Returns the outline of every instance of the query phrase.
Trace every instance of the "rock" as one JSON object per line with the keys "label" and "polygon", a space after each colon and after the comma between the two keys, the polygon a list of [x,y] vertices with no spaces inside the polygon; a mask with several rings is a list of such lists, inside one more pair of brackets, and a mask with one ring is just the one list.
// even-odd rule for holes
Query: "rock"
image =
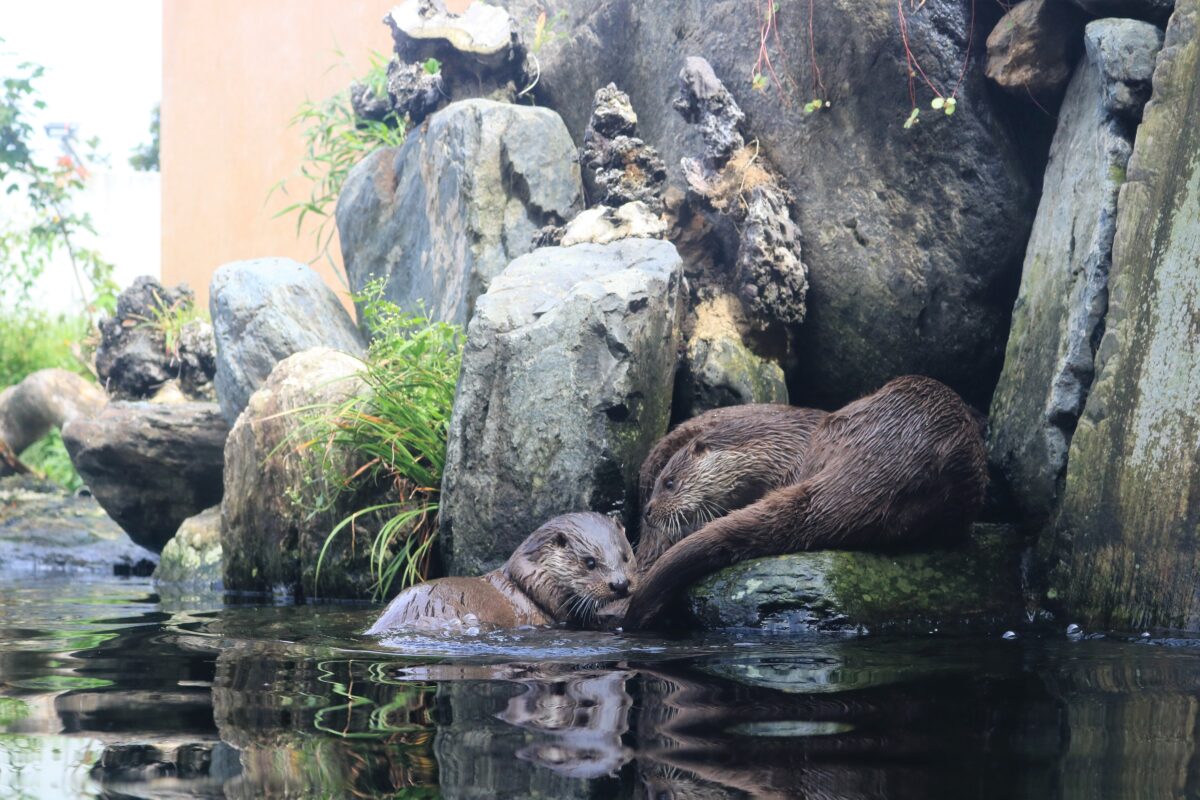
{"label": "rock", "polygon": [[252,398],[230,433],[225,449],[225,494],[222,504],[221,543],[224,556],[224,584],[228,591],[282,594],[293,598],[370,598],[372,581],[368,561],[369,546],[381,522],[378,515],[363,515],[351,532],[334,541],[322,562],[319,586],[316,573],[322,547],[331,531],[345,517],[382,499],[377,495],[336,494],[324,475],[350,476],[363,461],[341,451],[317,452],[299,447],[313,415],[301,409],[339,404],[363,389],[360,361],[347,354],[325,348],[313,348],[282,359]]}
{"label": "rock", "polygon": [[987,38],[986,76],[1009,92],[1044,103],[1057,100],[1070,79],[1081,48],[1081,35],[1085,18],[1077,8],[1061,0],[1023,0],[1010,8],[998,22]]}
{"label": "rock", "polygon": [[116,313],[99,321],[101,340],[96,350],[95,363],[100,382],[113,397],[128,400],[144,399],[153,395],[167,381],[177,379],[189,399],[213,400],[212,379],[216,368],[212,329],[204,320],[193,319],[168,341],[168,328],[161,324],[164,319],[192,314],[194,294],[184,283],[170,290],[151,277],[142,276],[118,296]]}
{"label": "rock", "polygon": [[407,117],[410,128],[420,124],[431,114],[438,110],[447,101],[448,97],[442,72],[431,73],[421,64],[415,63],[405,64],[394,58],[388,65],[387,74],[387,91],[390,110],[394,111],[399,120]]}
{"label": "rock", "polygon": [[737,299],[725,294],[702,302],[696,309],[693,329],[687,340],[684,372],[677,381],[677,395],[671,411],[675,418],[690,418],[713,408],[750,403],[788,403],[788,393],[783,371],[778,364],[755,354],[744,342],[742,331],[749,328]]}
{"label": "rock", "polygon": [[681,60],[687,55],[704,55],[750,121],[747,129],[792,189],[810,285],[805,323],[798,329],[794,374],[803,390],[792,402],[835,408],[901,374],[927,374],[944,381],[974,404],[986,406],[1000,368],[1018,272],[1034,206],[1018,152],[981,69],[982,31],[969,33],[970,4],[955,0],[928,0],[907,14],[909,35],[926,73],[946,91],[957,83],[969,42],[972,49],[953,118],[929,113],[930,92],[918,82],[918,103],[925,111],[919,124],[907,130],[902,126],[911,109],[904,52],[894,3],[826,0],[812,4],[815,53],[832,103],[818,113],[803,114],[803,104],[814,96],[806,81],[810,57],[808,5],[792,10],[784,2],[778,15],[780,47],[768,43],[773,58],[782,53],[801,87],[755,91],[751,83],[762,23],[744,0],[678,4],[635,0],[504,0],[527,40],[544,4],[548,17],[565,11],[564,35],[545,43],[537,54],[542,76],[534,91],[539,103],[559,111],[572,133],[582,132],[590,118],[594,91],[612,81],[625,90],[640,113],[638,135],[661,152],[672,185],[682,184],[681,157],[696,153],[696,135],[680,114],[661,113],[666,99],[676,95]]}
{"label": "rock", "polygon": [[1200,0],[1178,0],[1155,68],[1153,96],[1145,109],[1120,196],[1111,272],[1109,309],[1095,361],[1095,379],[1070,447],[1062,504],[1047,551],[1050,558],[1049,592],[1078,625],[1138,631],[1160,626],[1200,631],[1200,597],[1194,579],[1200,571],[1200,551],[1197,547],[1197,489],[1200,485],[1200,428],[1195,421],[1200,403],[1200,341],[1192,333],[1200,323],[1197,300],[1200,294],[1200,129],[1193,116],[1200,105]]}
{"label": "rock", "polygon": [[587,242],[599,244],[605,244],[625,238],[664,238],[667,231],[666,223],[642,202],[634,201],[615,209],[609,206],[599,206],[582,212],[564,227],[559,235],[557,244],[568,246]]}
{"label": "rock", "polygon": [[228,263],[218,268],[213,276],[210,288],[210,308],[217,344],[216,389],[222,412],[231,425],[245,407],[251,394],[260,387],[276,364],[289,355],[315,347],[324,346],[358,356],[365,353],[363,338],[335,294],[310,267],[288,259],[269,258]]}
{"label": "rock", "polygon": [[378,150],[350,171],[338,200],[337,219],[344,263],[352,290],[358,294],[374,276],[386,281],[385,297],[410,312],[423,308],[436,320],[466,325],[477,297],[511,260],[531,250],[533,234],[545,225],[560,225],[580,209],[582,192],[574,145],[560,117],[550,110],[471,99],[451,105],[431,117],[425,127],[412,131],[401,148]]}
{"label": "rock", "polygon": [[1089,23],[1085,29],[1085,46],[1088,58],[1102,74],[1107,110],[1115,115],[1136,122],[1140,121],[1143,108],[1150,96],[1156,56],[1162,45],[1164,33],[1153,25],[1128,19],[1102,19]]}
{"label": "rock", "polygon": [[443,555],[451,574],[477,574],[499,565],[527,535],[545,520],[567,510],[623,513],[627,523],[636,511],[636,477],[642,459],[667,427],[678,339],[681,260],[670,242],[628,238],[608,245],[583,244],[567,248],[543,248],[513,261],[479,300],[470,325],[450,430],[442,487],[441,528]]}
{"label": "rock", "polygon": [[684,65],[679,74],[679,93],[672,105],[687,122],[698,126],[705,149],[701,164],[704,173],[710,174],[721,169],[735,153],[744,147],[744,140],[739,130],[745,121],[745,115],[722,81],[716,75],[710,63],[703,58],[693,56],[685,59]]}
{"label": "rock", "polygon": [[1165,25],[1175,5],[1175,0],[1068,0],[1088,13],[1098,17],[1119,17],[1150,21],[1160,25]]}
{"label": "rock", "polygon": [[[1104,327],[1113,241],[1117,224],[1117,196],[1125,177],[1134,132],[1124,117],[1141,112],[1126,105],[1135,94],[1121,89],[1123,101],[1113,105],[1114,87],[1136,85],[1159,43],[1158,30],[1146,22],[1105,20],[1087,25],[1088,55],[1082,60],[1064,98],[1044,180],[1043,195],[1028,247],[1004,367],[991,405],[990,457],[1022,514],[1044,522],[1055,508],[1067,462],[1067,450],[1093,379],[1094,351]],[[1103,53],[1125,53],[1121,59],[1105,57]],[[1121,72],[1117,65],[1128,64],[1133,72]]]}
{"label": "rock", "polygon": [[663,211],[663,192],[667,175],[666,167],[656,150],[637,137],[637,117],[626,94],[610,83],[596,92],[590,121],[584,133],[579,155],[584,183],[590,204],[617,207],[633,202],[643,203],[655,216]]}
{"label": "rock", "polygon": [[162,551],[154,576],[155,584],[172,592],[187,588],[201,591],[220,590],[222,583],[222,552],[220,534],[221,523],[220,506],[214,506],[184,520],[174,537],[167,542]]}
{"label": "rock", "polygon": [[[374,121],[384,121],[392,110],[392,102],[387,91],[378,94],[365,84],[354,82],[350,88],[350,97],[351,105],[356,117],[363,120]],[[389,73],[391,64],[389,63]]]}
{"label": "rock", "polygon": [[826,550],[764,558],[738,563],[701,581],[689,591],[688,606],[699,622],[707,628],[762,628],[787,631],[908,630],[925,633],[968,625],[995,625],[1019,621],[1024,613],[1019,588],[1021,538],[1009,527],[977,524],[971,536],[958,548],[898,554]]}
{"label": "rock", "polygon": [[73,465],[101,506],[128,534],[135,543],[159,553],[184,520],[219,502],[222,494],[222,464],[224,443],[229,430],[216,403],[193,402],[169,404],[113,401],[95,416],[73,418],[61,432]]}

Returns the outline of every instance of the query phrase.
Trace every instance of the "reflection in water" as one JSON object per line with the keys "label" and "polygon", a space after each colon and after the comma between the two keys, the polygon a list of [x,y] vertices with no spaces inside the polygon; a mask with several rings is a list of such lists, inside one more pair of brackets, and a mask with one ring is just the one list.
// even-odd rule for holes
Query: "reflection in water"
{"label": "reflection in water", "polygon": [[355,637],[371,612],[341,608],[162,608],[145,582],[4,581],[0,574],[0,797],[256,797],[839,798],[1183,798],[1200,796],[1200,761],[1195,754],[1200,712],[1200,648],[1189,642],[1068,641],[1058,636],[999,639],[710,639],[679,642],[560,632],[498,634],[471,640],[397,640],[389,647]]}

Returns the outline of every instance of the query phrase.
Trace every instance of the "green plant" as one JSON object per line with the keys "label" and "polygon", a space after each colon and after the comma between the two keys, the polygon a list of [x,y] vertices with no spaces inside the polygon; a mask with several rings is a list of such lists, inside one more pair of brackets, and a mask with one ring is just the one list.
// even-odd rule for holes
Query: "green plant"
{"label": "green plant", "polygon": [[135,169],[141,171],[159,171],[160,162],[160,107],[157,103],[153,108],[150,127],[150,142],[135,147],[129,159],[130,165]]}
{"label": "green plant", "polygon": [[[372,541],[370,563],[376,598],[386,597],[398,579],[401,588],[426,578],[435,538],[439,491],[454,393],[462,357],[463,335],[457,326],[406,313],[382,297],[383,283],[375,280],[358,299],[372,340],[360,374],[367,390],[335,406],[316,409],[303,427],[302,449],[319,445],[326,456],[319,460],[325,482],[335,490],[323,500],[325,509],[332,506],[340,496],[373,486],[389,486],[397,499],[364,507],[344,518],[331,530],[322,547],[315,574],[318,585],[324,558],[340,533],[353,530],[356,521],[374,515],[389,516]],[[364,464],[349,476],[335,474],[344,462],[337,454],[354,453]]]}
{"label": "green plant", "polygon": [[20,455],[21,461],[36,472],[70,491],[74,491],[83,485],[83,481],[74,468],[58,430],[53,428],[47,435],[24,450]]}
{"label": "green plant", "polygon": [[[316,230],[317,258],[327,255],[335,229],[330,224],[338,196],[349,170],[367,155],[379,148],[396,147],[403,143],[406,123],[392,111],[381,121],[360,119],[354,112],[348,89],[319,102],[306,100],[291,120],[290,126],[300,128],[305,142],[305,155],[297,175],[308,186],[308,198],[288,204],[274,216],[279,217],[295,214],[297,235],[301,234],[305,220],[311,215],[321,220]],[[358,80],[379,97],[386,93],[386,57],[373,51],[369,73]],[[284,179],[271,189],[287,196],[289,179]]]}
{"label": "green plant", "polygon": [[0,311],[0,389],[17,383],[31,373],[44,368],[63,368],[90,377],[87,361],[79,343],[89,335],[92,329],[88,320],[81,316],[56,316],[30,309],[22,311]]}
{"label": "green plant", "polygon": [[164,352],[175,358],[179,357],[178,347],[183,328],[197,320],[208,320],[209,316],[207,310],[197,306],[189,299],[179,299],[169,305],[155,294],[155,305],[151,308],[149,317],[143,317],[138,326],[157,330],[163,338]]}
{"label": "green plant", "polygon": [[430,75],[438,75],[441,70],[441,62],[437,59],[432,57],[423,62],[423,70]]}

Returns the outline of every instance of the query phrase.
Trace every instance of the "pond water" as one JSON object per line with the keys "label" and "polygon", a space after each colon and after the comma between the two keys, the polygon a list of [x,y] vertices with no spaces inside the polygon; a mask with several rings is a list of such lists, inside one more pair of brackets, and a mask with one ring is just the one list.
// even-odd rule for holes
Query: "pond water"
{"label": "pond water", "polygon": [[646,637],[556,632],[497,635],[470,641],[406,640],[383,644],[355,636],[374,614],[370,609],[338,607],[223,607],[211,601],[160,600],[148,580],[0,574],[0,798],[274,797],[811,798],[1173,798],[1200,797],[1200,648],[1190,641],[1083,639],[1025,633],[1016,638],[767,638],[748,635],[667,641]]}

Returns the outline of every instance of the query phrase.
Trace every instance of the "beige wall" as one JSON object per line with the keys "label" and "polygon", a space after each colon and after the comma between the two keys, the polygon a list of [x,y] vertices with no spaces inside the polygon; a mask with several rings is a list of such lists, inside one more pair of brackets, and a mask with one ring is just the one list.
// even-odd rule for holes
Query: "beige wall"
{"label": "beige wall", "polygon": [[[163,0],[163,94],[161,114],[162,234],[162,276],[168,284],[187,281],[206,305],[209,280],[214,269],[227,261],[266,256],[287,256],[308,263],[318,254],[311,227],[297,238],[294,217],[273,218],[290,200],[278,194],[268,198],[271,188],[281,179],[295,176],[305,151],[300,131],[288,123],[305,98],[322,99],[346,87],[353,77],[366,71],[370,50],[391,53],[390,33],[381,20],[395,0]],[[315,264],[330,285],[342,292],[340,255],[336,243],[331,249],[337,268],[324,261]],[[307,198],[307,187],[295,179],[288,183],[292,198]],[[329,70],[339,60],[334,48],[341,48],[349,65]]]}

